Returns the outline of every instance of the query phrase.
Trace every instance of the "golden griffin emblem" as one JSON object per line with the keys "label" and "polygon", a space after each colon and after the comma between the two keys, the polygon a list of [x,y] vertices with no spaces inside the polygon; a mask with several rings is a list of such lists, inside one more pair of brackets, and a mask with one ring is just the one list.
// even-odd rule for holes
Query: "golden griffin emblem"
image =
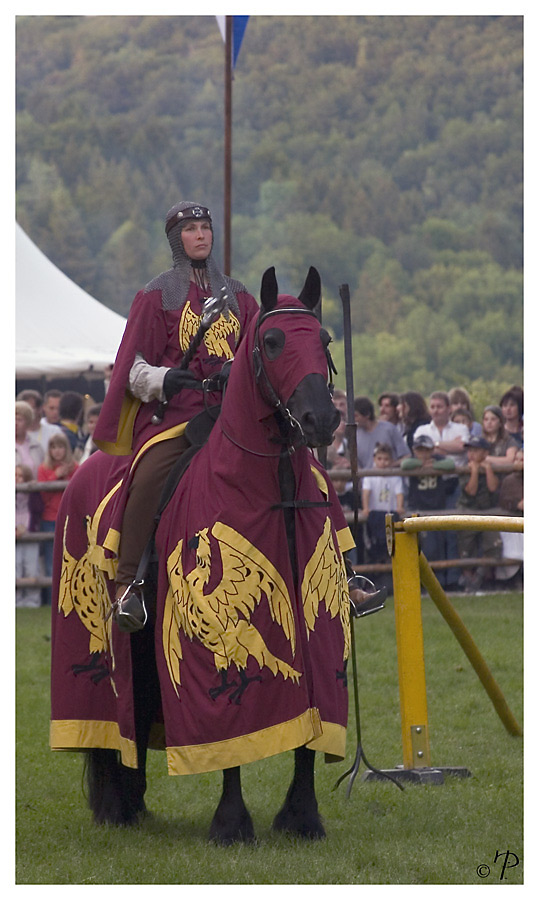
{"label": "golden griffin emblem", "polygon": [[[228,359],[233,359],[234,352],[228,342],[229,335],[234,334],[234,345],[239,341],[240,333],[240,324],[236,316],[229,310],[226,318],[222,315],[212,324],[204,336],[204,342],[208,355]],[[196,334],[200,325],[201,316],[194,313],[190,305],[186,303],[182,311],[179,326],[179,341],[180,347],[185,354],[192,340]]]}
{"label": "golden griffin emblem", "polygon": [[337,614],[340,619],[344,637],[343,661],[348,658],[350,651],[350,614],[349,591],[344,563],[337,553],[333,539],[329,516],[325,522],[324,528],[313,553],[304,571],[301,588],[305,620],[308,634],[314,631],[320,603],[324,603],[327,611],[333,619]]}
{"label": "golden griffin emblem", "polygon": [[270,561],[234,529],[217,521],[211,531],[221,557],[222,577],[215,589],[205,592],[210,581],[212,562],[212,549],[207,527],[197,533],[196,567],[184,576],[182,561],[183,540],[179,542],[167,560],[169,588],[165,603],[163,626],[163,645],[169,673],[176,692],[181,683],[180,665],[182,658],[180,631],[189,639],[197,638],[213,655],[215,667],[222,676],[222,688],[214,689],[213,697],[230,686],[226,680],[226,670],[234,663],[240,675],[241,685],[236,694],[241,694],[249,680],[245,674],[249,657],[255,658],[261,670],[265,666],[275,675],[298,682],[302,674],[270,651],[260,633],[251,621],[251,615],[264,595],[267,599],[272,619],[280,625],[294,655],[296,640],[294,615],[286,584]]}
{"label": "golden griffin emblem", "polygon": [[69,554],[66,544],[66,534],[69,520],[67,516],[64,527],[62,568],[58,596],[58,608],[66,617],[74,610],[83,625],[89,633],[89,654],[104,652],[110,653],[111,643],[111,619],[105,620],[110,607],[110,598],[104,573],[89,560],[95,549],[95,530],[92,526],[91,517],[87,516],[88,549],[79,561]]}

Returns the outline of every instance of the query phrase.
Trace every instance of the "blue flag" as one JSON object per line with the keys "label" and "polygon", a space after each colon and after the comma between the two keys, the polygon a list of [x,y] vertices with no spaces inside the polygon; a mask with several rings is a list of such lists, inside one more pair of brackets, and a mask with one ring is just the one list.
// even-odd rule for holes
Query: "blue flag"
{"label": "blue flag", "polygon": [[[233,16],[232,35],[232,67],[235,67],[245,32],[249,16]],[[216,16],[219,28],[224,42],[226,39],[225,16]]]}

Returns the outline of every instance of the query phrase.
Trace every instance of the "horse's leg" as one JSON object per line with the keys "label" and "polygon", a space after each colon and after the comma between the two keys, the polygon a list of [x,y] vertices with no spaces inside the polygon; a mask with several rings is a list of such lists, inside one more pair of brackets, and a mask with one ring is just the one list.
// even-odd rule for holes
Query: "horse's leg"
{"label": "horse's leg", "polygon": [[318,839],[325,837],[325,832],[319,812],[315,793],[314,780],[314,766],[315,752],[303,746],[295,749],[295,762],[294,775],[283,806],[275,818],[273,824],[274,830],[293,833],[305,838]]}
{"label": "horse's leg", "polygon": [[[314,785],[314,764],[315,752],[299,746],[295,751],[295,763],[294,776],[282,808],[274,819],[273,826],[274,830],[292,832],[307,838],[321,838],[326,836],[318,810]],[[283,457],[279,464],[279,482],[282,501],[288,501],[295,499],[295,478],[289,457]],[[295,514],[294,509],[285,508],[284,513],[288,547],[294,579],[297,583],[297,572]]]}
{"label": "horse's leg", "polygon": [[239,766],[223,770],[223,788],[222,795],[211,824],[209,835],[210,840],[223,845],[229,845],[235,842],[250,842],[254,840],[254,830],[252,820],[243,800],[241,785],[241,771]]}
{"label": "horse's leg", "polygon": [[147,596],[148,622],[143,630],[130,636],[131,644],[136,738],[138,767],[135,769],[121,765],[120,755],[116,750],[94,749],[87,752],[86,778],[88,789],[88,802],[96,824],[132,825],[138,822],[141,814],[146,812],[144,797],[146,786],[146,758],[150,729],[160,702],[159,683],[155,660],[153,630],[155,601],[153,592]]}

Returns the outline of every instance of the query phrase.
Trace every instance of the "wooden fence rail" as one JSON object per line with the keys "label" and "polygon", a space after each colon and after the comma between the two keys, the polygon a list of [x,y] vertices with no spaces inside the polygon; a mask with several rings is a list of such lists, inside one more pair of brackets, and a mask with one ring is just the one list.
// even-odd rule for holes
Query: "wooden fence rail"
{"label": "wooden fence rail", "polygon": [[[429,561],[432,568],[438,570],[453,568],[468,568],[487,565],[506,566],[521,564],[522,560],[503,558],[497,559],[487,558]],[[32,481],[16,485],[16,492],[25,493],[63,491],[67,486],[69,481],[42,482]],[[399,467],[383,469],[383,474],[396,477],[418,477],[426,475],[448,475],[431,467],[404,471]],[[354,565],[354,570],[361,575],[392,572],[391,562],[386,563],[369,563]],[[54,532],[30,532],[16,538],[16,543],[43,543],[54,539]],[[40,576],[36,578],[17,579],[16,587],[51,587],[51,578]],[[333,469],[328,472],[331,479],[350,478],[350,469]],[[457,510],[417,511],[419,515],[459,515]],[[374,475],[380,475],[381,469],[358,469],[359,478]],[[506,467],[494,467],[496,471],[507,473],[515,471],[522,471],[522,466],[513,466]],[[484,511],[486,515],[507,515],[507,511],[497,507]],[[358,512],[358,522],[363,526],[366,521],[366,517],[361,509]],[[345,517],[348,523],[353,524],[354,514],[346,510]],[[455,471],[459,474],[470,472],[469,466],[464,466]]]}

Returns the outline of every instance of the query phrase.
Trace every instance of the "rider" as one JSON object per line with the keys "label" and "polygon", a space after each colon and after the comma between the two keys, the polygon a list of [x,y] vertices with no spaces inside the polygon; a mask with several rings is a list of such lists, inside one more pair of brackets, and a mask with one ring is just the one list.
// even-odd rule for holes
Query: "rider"
{"label": "rider", "polygon": [[[165,218],[165,229],[172,252],[173,267],[159,275],[135,296],[113,369],[111,380],[94,434],[94,440],[99,448],[113,455],[132,454],[129,471],[116,498],[112,526],[107,536],[106,547],[119,556],[116,577],[116,620],[121,630],[134,631],[144,626],[146,614],[140,597],[133,585],[141,557],[150,537],[164,482],[173,464],[189,445],[184,433],[187,423],[206,407],[220,404],[220,393],[201,391],[203,380],[219,374],[225,362],[231,359],[249,321],[258,311],[258,304],[243,284],[222,274],[212,256],[213,224],[208,207],[189,201],[181,201],[171,208]],[[209,329],[187,369],[180,368],[184,355],[200,325],[203,302],[208,298],[222,296],[226,297],[224,309]]]}

